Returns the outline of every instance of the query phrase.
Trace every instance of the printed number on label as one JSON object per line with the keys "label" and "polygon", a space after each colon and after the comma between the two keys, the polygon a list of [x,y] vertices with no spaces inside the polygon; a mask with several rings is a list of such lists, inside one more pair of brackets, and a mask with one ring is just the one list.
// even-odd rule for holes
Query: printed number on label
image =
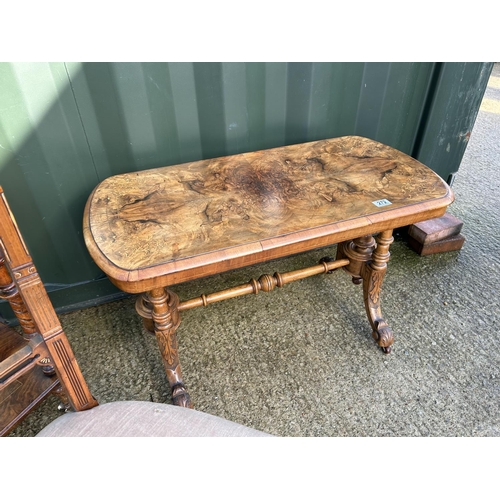
{"label": "printed number on label", "polygon": [[382,200],[373,201],[372,203],[378,207],[381,207],[393,204],[389,200],[385,199],[380,199]]}

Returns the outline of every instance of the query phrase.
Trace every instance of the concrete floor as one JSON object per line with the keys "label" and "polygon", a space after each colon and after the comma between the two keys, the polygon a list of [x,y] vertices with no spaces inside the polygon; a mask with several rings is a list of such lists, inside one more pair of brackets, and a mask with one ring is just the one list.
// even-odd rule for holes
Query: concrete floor
{"label": "concrete floor", "polygon": [[[361,288],[354,286],[343,271],[309,278],[268,294],[240,298],[185,312],[178,332],[180,355],[185,381],[196,408],[279,436],[500,436],[500,310],[500,242],[498,235],[500,220],[500,140],[500,67],[496,64],[467,149],[453,187],[457,201],[448,210],[464,222],[462,233],[467,239],[461,251],[422,257],[412,251],[401,234],[391,248],[392,257],[384,284],[383,301],[384,313],[396,336],[392,353],[385,356],[372,340],[364,309]],[[60,317],[91,390],[100,403],[118,400],[145,400],[171,402],[155,338],[144,332],[134,310],[132,297]],[[281,272],[311,265],[324,255],[334,255],[334,247],[177,286],[175,290],[182,300],[247,281],[264,273]],[[13,432],[12,436],[32,436],[59,415],[55,396],[46,402]]]}

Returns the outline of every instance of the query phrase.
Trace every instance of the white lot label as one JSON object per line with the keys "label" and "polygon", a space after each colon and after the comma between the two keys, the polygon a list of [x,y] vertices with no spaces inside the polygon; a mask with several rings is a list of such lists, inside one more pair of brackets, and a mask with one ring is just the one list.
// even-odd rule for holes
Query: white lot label
{"label": "white lot label", "polygon": [[372,203],[378,207],[381,207],[393,204],[389,200],[385,199],[380,199],[382,200],[373,201]]}

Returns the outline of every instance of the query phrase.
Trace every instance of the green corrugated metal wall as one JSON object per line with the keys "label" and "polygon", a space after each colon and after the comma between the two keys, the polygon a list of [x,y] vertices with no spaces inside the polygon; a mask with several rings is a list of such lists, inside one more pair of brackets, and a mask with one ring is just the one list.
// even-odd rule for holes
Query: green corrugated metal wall
{"label": "green corrugated metal wall", "polygon": [[109,297],[118,292],[102,275],[87,254],[81,232],[83,210],[87,197],[98,182],[113,174],[342,135],[361,135],[389,144],[423,161],[446,180],[458,170],[492,67],[491,63],[65,63],[0,63],[0,180],[41,275],[57,308],[61,310]]}

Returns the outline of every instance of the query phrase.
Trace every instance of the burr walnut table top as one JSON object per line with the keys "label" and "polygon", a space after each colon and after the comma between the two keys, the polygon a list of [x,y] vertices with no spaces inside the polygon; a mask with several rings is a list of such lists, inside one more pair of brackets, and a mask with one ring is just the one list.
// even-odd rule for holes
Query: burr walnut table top
{"label": "burr walnut table top", "polygon": [[450,188],[437,174],[413,158],[386,145],[362,137],[348,136],[194,162],[113,176],[100,183],[89,197],[84,216],[84,237],[91,256],[114,284],[124,291],[136,293],[312,249],[393,228],[400,227],[443,215],[454,198]]}

